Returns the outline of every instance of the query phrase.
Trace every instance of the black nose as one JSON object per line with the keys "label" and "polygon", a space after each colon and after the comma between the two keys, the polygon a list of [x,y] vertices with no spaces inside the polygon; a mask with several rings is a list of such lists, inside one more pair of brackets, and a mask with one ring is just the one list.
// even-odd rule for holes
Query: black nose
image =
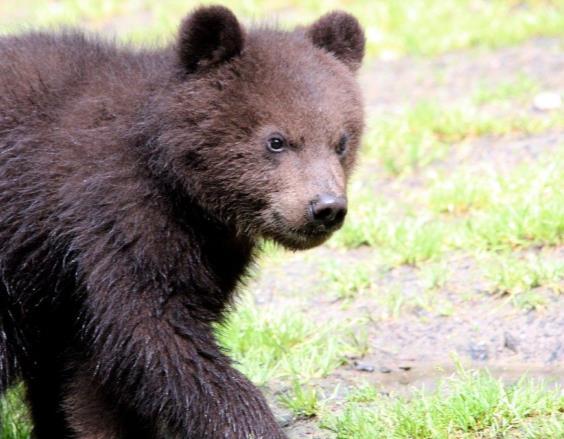
{"label": "black nose", "polygon": [[313,220],[326,226],[327,228],[335,226],[342,223],[347,213],[347,200],[343,197],[339,197],[329,194],[323,194],[311,203],[311,214]]}

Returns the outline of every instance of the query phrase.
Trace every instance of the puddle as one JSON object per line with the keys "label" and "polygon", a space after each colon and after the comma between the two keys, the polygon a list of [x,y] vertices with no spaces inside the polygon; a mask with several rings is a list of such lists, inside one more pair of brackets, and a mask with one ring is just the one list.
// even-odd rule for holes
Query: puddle
{"label": "puddle", "polygon": [[[343,380],[354,387],[360,382],[369,383],[377,387],[381,392],[399,395],[408,395],[417,389],[434,390],[439,382],[457,374],[456,365],[452,362],[443,364],[433,363],[415,363],[411,364],[403,363],[390,367],[376,369],[372,372],[360,372],[352,367],[342,370],[332,381],[336,382]],[[478,370],[488,371],[493,377],[500,379],[509,385],[525,377],[542,380],[550,386],[559,386],[564,387],[564,365],[554,366],[547,366],[543,364],[505,363],[483,363],[470,362],[462,364],[465,371]]]}

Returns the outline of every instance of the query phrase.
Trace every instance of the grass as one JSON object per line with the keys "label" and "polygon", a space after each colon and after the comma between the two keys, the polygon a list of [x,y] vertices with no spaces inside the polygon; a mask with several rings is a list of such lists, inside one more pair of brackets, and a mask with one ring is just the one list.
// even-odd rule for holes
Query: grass
{"label": "grass", "polygon": [[316,416],[320,408],[320,404],[319,391],[315,388],[311,386],[305,386],[300,384],[298,380],[294,379],[291,390],[279,397],[279,402],[284,406],[289,409],[296,418],[310,418]]}
{"label": "grass", "polygon": [[533,290],[543,287],[557,293],[564,293],[564,263],[554,261],[547,257],[542,257],[538,255],[530,255],[524,258],[518,258],[510,253],[487,258],[483,265],[488,279],[493,283],[493,290],[496,294],[509,295],[518,306],[530,309],[538,308],[545,304],[544,296]]}
{"label": "grass", "polygon": [[492,196],[490,209],[475,212],[469,219],[468,231],[476,240],[477,245],[490,250],[514,249],[539,245],[558,245],[564,242],[564,193],[561,189],[564,184],[564,175],[561,171],[564,164],[564,147],[555,152],[547,155],[534,164],[525,164],[516,168],[509,176],[493,176],[485,181],[477,183],[488,187]]}
{"label": "grass", "polygon": [[469,249],[483,249],[492,251],[507,250],[543,245],[554,246],[562,244],[564,237],[564,194],[560,189],[564,183],[564,179],[561,170],[564,165],[564,146],[553,152],[540,157],[536,162],[516,166],[511,172],[504,174],[488,169],[482,171],[478,177],[475,171],[458,174],[446,179],[440,173],[434,176],[427,192],[427,205],[438,221],[449,221],[461,219],[457,226],[458,233],[454,234],[450,243],[453,247]]}
{"label": "grass", "polygon": [[443,288],[448,281],[450,275],[448,267],[445,263],[437,263],[435,264],[429,264],[424,267],[421,272],[421,275],[423,279],[424,285],[425,290],[431,290],[431,291]]}
{"label": "grass", "polygon": [[493,201],[492,185],[484,184],[483,179],[481,181],[472,175],[460,174],[462,175],[455,175],[448,179],[438,177],[432,183],[428,193],[428,206],[432,212],[442,214],[449,214],[459,216],[464,216],[472,211],[483,210],[491,208]]}
{"label": "grass", "polygon": [[325,280],[322,286],[323,293],[327,293],[334,296],[340,300],[350,300],[355,298],[360,294],[371,289],[373,276],[367,264],[360,263],[339,267],[335,262],[330,262],[320,270],[321,277]]}
{"label": "grass", "polygon": [[354,348],[348,341],[350,335],[348,329],[351,325],[344,322],[333,322],[320,326],[306,318],[302,313],[289,309],[280,312],[275,309],[258,308],[248,299],[241,304],[224,325],[218,329],[220,343],[237,363],[237,367],[248,377],[258,385],[263,385],[271,380],[291,377],[303,381],[325,376],[344,363],[347,355],[354,351]]}
{"label": "grass", "polygon": [[507,385],[485,372],[459,370],[457,375],[440,383],[438,389],[429,393],[420,391],[408,398],[381,395],[374,387],[364,386],[351,393],[339,414],[325,414],[321,425],[335,433],[337,439],[367,439],[371,438],[418,439],[493,438],[518,437],[555,438],[564,436],[564,397],[561,388],[550,388],[540,381],[524,378],[515,383]]}
{"label": "grass", "polygon": [[483,105],[500,102],[513,101],[517,99],[529,98],[539,91],[541,87],[537,81],[523,74],[519,74],[515,78],[493,86],[486,83],[482,83],[473,94],[472,99],[475,104],[479,105]]}
{"label": "grass", "polygon": [[564,187],[564,146],[560,146],[555,152],[539,157],[537,162],[520,165],[510,172],[503,174],[486,169],[481,171],[478,178],[475,170],[463,172],[447,177],[442,173],[433,172],[428,178],[425,186],[402,200],[376,196],[360,182],[353,182],[351,203],[352,209],[351,219],[334,239],[333,245],[346,248],[354,248],[367,245],[379,248],[392,265],[419,265],[428,261],[439,260],[446,250],[460,249],[474,251],[497,251],[543,245],[554,246],[564,243],[564,193],[560,188]]}
{"label": "grass", "polygon": [[332,245],[348,248],[356,248],[362,246],[369,246],[378,247],[391,265],[399,265],[403,264],[414,265],[437,258],[443,252],[444,236],[445,230],[437,224],[433,222],[431,216],[406,212],[403,218],[399,219],[393,202],[375,197],[370,191],[363,189],[356,190],[353,183],[351,204],[353,212],[350,219],[332,241]]}
{"label": "grass", "polygon": [[483,112],[479,108],[470,106],[442,106],[425,100],[405,109],[400,115],[381,116],[371,121],[365,138],[365,160],[375,160],[389,173],[394,176],[399,176],[422,168],[445,156],[453,145],[481,137],[487,136],[498,137],[539,133],[552,129],[564,128],[564,114],[557,113],[548,117],[536,117],[526,113],[515,113],[499,116],[493,116]]}
{"label": "grass", "polygon": [[[283,22],[287,25],[311,21],[324,12],[334,9],[344,9],[357,15],[366,29],[368,54],[389,57],[407,54],[427,56],[470,47],[493,48],[516,44],[535,36],[564,36],[564,0],[412,0],[408,2],[393,0],[382,0],[375,3],[370,0],[349,1],[345,0],[331,0],[325,3],[318,0],[299,1],[295,0],[232,0],[223,2],[249,21],[269,17],[283,17]],[[5,32],[18,30],[24,22],[44,26],[60,24],[87,24],[91,29],[102,30],[112,27],[123,38],[149,42],[161,39],[170,40],[181,16],[197,5],[217,2],[189,0],[164,0],[160,2],[150,2],[146,0],[105,0],[98,2],[90,2],[79,0],[24,0],[18,3],[4,2],[0,5],[0,28]]]}
{"label": "grass", "polygon": [[407,302],[405,295],[404,295],[400,285],[392,284],[377,292],[378,294],[377,301],[379,305],[378,312],[375,317],[378,317],[383,320],[398,318],[402,312],[403,312]]}
{"label": "grass", "polygon": [[29,421],[29,414],[27,408],[23,402],[23,386],[19,385],[9,391],[4,397],[0,399],[0,439],[28,439],[31,433],[31,429]]}

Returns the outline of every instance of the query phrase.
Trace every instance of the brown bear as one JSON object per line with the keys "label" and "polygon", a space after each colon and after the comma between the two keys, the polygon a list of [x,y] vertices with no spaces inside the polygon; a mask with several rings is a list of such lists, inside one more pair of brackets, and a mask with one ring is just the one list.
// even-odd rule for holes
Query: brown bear
{"label": "brown bear", "polygon": [[271,239],[290,249],[306,249],[322,243],[342,224],[347,210],[346,183],[352,170],[363,127],[363,110],[355,73],[364,57],[364,34],[357,20],[345,12],[328,13],[310,26],[284,31],[263,27],[245,29],[229,9],[215,6],[197,9],[183,21],[175,44],[161,50],[133,49],[70,30],[0,37],[0,393],[19,380],[25,381],[36,438],[277,438],[285,437],[259,391],[235,369],[214,340],[212,325],[222,319],[262,240]]}

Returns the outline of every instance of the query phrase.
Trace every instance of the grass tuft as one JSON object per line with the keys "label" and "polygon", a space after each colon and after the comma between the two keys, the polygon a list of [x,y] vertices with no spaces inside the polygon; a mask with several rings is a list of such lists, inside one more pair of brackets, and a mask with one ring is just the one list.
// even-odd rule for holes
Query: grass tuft
{"label": "grass tuft", "polygon": [[31,427],[29,413],[24,401],[24,389],[23,385],[18,385],[8,391],[0,401],[0,439],[29,439],[31,435]]}
{"label": "grass tuft", "polygon": [[280,403],[291,411],[294,416],[298,418],[310,418],[317,415],[320,407],[319,392],[314,387],[301,384],[298,380],[294,379],[290,390],[279,397]]}
{"label": "grass tuft", "polygon": [[256,384],[263,385],[272,379],[293,377],[303,381],[327,375],[346,361],[346,356],[352,349],[347,341],[349,334],[347,323],[333,322],[322,326],[308,319],[301,313],[288,309],[281,313],[277,310],[264,307],[260,309],[248,300],[240,305],[224,325],[218,328],[218,338],[220,343],[237,363],[237,367]]}
{"label": "grass tuft", "polygon": [[338,439],[392,438],[397,439],[430,439],[514,437],[524,437],[520,434],[530,430],[538,437],[541,432],[555,434],[547,437],[561,437],[564,433],[564,397],[560,389],[549,389],[543,382],[524,378],[511,385],[506,385],[485,372],[459,370],[457,375],[441,383],[436,391],[429,393],[418,391],[410,398],[384,396],[375,390],[365,386],[352,393],[340,413],[326,415],[321,425],[335,433]]}
{"label": "grass tuft", "polygon": [[482,263],[486,276],[493,284],[494,291],[498,294],[511,296],[515,304],[520,307],[530,309],[538,308],[545,304],[546,300],[543,295],[539,294],[535,290],[541,287],[560,293],[564,292],[564,263],[555,261],[538,255],[529,255],[525,258],[518,258],[510,254],[502,254],[489,257]]}

